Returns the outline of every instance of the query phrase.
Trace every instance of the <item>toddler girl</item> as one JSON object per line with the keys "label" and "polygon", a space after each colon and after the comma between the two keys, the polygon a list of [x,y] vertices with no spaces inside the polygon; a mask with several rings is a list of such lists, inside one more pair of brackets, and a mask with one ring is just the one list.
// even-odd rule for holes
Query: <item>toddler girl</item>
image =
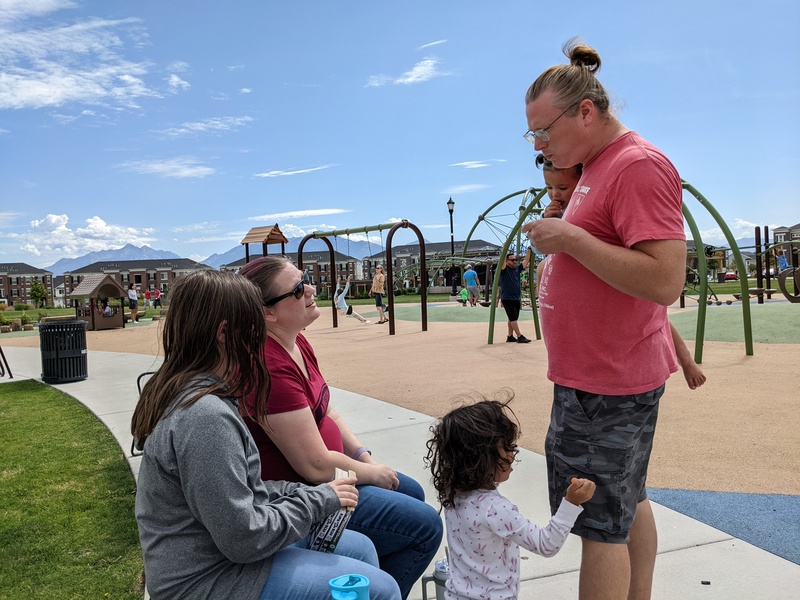
{"label": "toddler girl", "polygon": [[524,518],[513,504],[497,491],[498,484],[509,479],[518,449],[516,445],[519,431],[515,415],[508,406],[513,393],[504,402],[485,400],[453,410],[432,428],[433,436],[427,443],[428,451],[426,462],[431,467],[433,483],[445,513],[449,554],[449,577],[446,583],[446,598],[503,599],[518,598],[520,577],[520,546],[544,557],[553,556],[561,549],[584,503],[592,497],[596,486],[590,480],[574,478],[557,512],[546,527],[541,528]]}

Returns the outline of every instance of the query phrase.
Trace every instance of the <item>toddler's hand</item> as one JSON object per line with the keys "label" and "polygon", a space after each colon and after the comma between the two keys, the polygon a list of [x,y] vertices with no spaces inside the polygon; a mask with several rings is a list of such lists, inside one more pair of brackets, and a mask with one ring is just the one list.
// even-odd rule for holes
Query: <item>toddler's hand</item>
{"label": "toddler's hand", "polygon": [[596,484],[590,480],[573,477],[571,483],[566,492],[566,500],[572,504],[578,506],[591,499],[596,489]]}
{"label": "toddler's hand", "polygon": [[557,200],[553,200],[546,206],[542,215],[543,218],[550,218],[552,217],[559,218],[562,216],[565,209],[565,204]]}

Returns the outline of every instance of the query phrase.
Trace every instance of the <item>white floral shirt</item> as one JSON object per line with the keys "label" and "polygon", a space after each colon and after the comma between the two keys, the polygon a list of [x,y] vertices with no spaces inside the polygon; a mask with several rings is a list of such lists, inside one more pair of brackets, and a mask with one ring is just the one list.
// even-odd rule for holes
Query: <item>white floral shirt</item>
{"label": "white floral shirt", "polygon": [[479,490],[455,498],[455,507],[445,509],[445,516],[449,554],[449,577],[446,583],[446,596],[447,600],[466,599],[495,600],[516,599],[519,591],[520,573],[520,546],[544,557],[554,556],[562,547],[577,517],[583,509],[564,500],[546,527],[541,528],[524,518],[513,504],[496,490]]}

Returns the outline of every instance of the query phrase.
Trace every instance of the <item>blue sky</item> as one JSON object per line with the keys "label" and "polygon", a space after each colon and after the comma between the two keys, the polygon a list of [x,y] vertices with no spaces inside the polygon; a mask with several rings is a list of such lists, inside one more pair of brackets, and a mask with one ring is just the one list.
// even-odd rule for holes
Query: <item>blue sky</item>
{"label": "blue sky", "polygon": [[[566,61],[560,46],[575,34],[597,49],[604,63],[598,77],[614,97],[618,117],[666,152],[685,179],[707,197],[739,237],[752,237],[753,225],[792,225],[800,221],[800,126],[794,112],[800,99],[800,3],[793,0],[754,3],[675,0],[663,3],[610,1],[591,6],[519,1],[402,2],[366,1],[254,2],[78,0],[0,0],[0,261],[46,266],[62,258],[134,243],[198,259],[235,247],[251,227],[277,223],[290,237],[316,230],[344,229],[408,219],[431,241],[449,240],[448,197],[454,198],[455,238],[464,239],[481,213],[502,196],[543,182],[533,164],[534,150],[525,140],[524,92],[537,75],[550,65]],[[722,243],[715,221],[692,199],[687,200],[706,241]]]}

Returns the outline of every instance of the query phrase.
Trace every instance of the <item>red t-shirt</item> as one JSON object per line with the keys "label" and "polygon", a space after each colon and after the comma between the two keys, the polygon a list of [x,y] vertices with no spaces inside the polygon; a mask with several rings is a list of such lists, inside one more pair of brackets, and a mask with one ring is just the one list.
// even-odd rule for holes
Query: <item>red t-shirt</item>
{"label": "red t-shirt", "polygon": [[[298,334],[296,342],[305,362],[309,377],[307,378],[282,346],[269,336],[263,350],[265,359],[271,378],[271,388],[268,404],[268,414],[276,414],[309,408],[317,424],[319,432],[327,448],[332,451],[343,452],[343,444],[340,430],[334,421],[327,416],[330,394],[327,384],[319,369],[312,347],[302,334]],[[307,483],[292,467],[261,426],[250,418],[245,417],[245,421],[258,447],[262,466],[262,480],[283,480]],[[245,407],[252,412],[254,398],[252,394],[245,399]]]}
{"label": "red t-shirt", "polygon": [[[632,297],[611,287],[566,253],[549,255],[539,286],[539,299],[543,334],[548,354],[548,378],[557,384],[596,394],[623,395],[642,393],[657,388],[678,368],[665,307],[653,302]],[[583,173],[562,218],[582,228],[606,243],[630,248],[638,242],[648,240],[684,240],[681,181],[675,168],[659,150],[632,131],[615,140],[583,168]]]}

